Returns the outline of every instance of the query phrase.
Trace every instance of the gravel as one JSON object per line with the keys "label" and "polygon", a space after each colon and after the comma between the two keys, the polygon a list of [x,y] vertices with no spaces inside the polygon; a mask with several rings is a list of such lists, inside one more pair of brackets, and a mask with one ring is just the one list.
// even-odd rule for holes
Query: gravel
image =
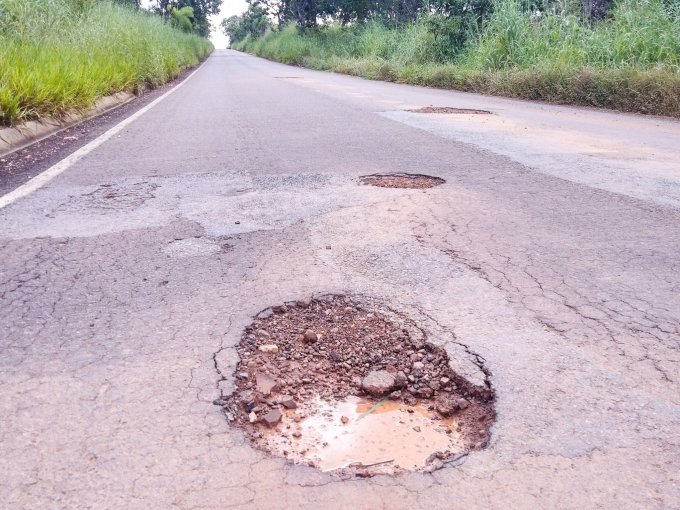
{"label": "gravel", "polygon": [[[234,424],[245,429],[250,438],[257,441],[259,424],[274,427],[286,418],[285,411],[304,407],[317,398],[331,402],[353,395],[369,399],[388,398],[407,405],[424,404],[444,418],[456,414],[460,426],[470,428],[476,442],[484,447],[489,437],[488,430],[495,417],[492,390],[472,385],[450,368],[448,354],[444,349],[428,341],[426,335],[406,318],[400,324],[380,312],[367,310],[347,296],[329,296],[321,299],[307,299],[275,306],[261,313],[245,331],[237,350],[240,358],[236,371],[236,391],[221,400]],[[486,431],[481,440],[478,431],[481,426]]]}

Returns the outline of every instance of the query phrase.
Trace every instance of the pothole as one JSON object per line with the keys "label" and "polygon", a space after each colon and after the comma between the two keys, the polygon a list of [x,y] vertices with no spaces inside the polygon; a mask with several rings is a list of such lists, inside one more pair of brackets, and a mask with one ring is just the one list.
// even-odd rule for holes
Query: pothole
{"label": "pothole", "polygon": [[428,113],[451,114],[476,114],[474,115],[483,114],[491,114],[491,112],[489,111],[478,109],[459,108],[451,107],[442,107],[429,106],[416,109],[406,110],[413,113]]}
{"label": "pothole", "polygon": [[460,456],[487,446],[495,413],[493,407],[494,394],[489,384],[483,387],[473,385],[451,369],[446,350],[429,342],[426,333],[411,320],[389,309],[369,310],[357,300],[344,296],[328,296],[274,307],[260,314],[246,330],[237,349],[240,359],[236,371],[235,392],[215,402],[223,406],[230,422],[243,430],[253,445],[272,454],[339,474],[369,476],[379,473],[398,473],[405,470],[431,471]]}
{"label": "pothole", "polygon": [[419,174],[393,173],[387,174],[373,174],[359,177],[361,184],[365,185],[390,188],[423,189],[431,188],[442,184],[446,182],[443,178]]}

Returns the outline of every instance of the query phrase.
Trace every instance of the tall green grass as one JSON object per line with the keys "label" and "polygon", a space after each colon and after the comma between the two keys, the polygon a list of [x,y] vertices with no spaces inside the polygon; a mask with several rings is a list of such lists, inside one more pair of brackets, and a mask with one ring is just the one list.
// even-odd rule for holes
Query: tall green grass
{"label": "tall green grass", "polygon": [[98,98],[123,90],[134,91],[144,86],[156,86],[178,75],[182,69],[196,64],[212,50],[212,45],[205,39],[176,30],[163,23],[159,17],[140,11],[129,9],[105,0],[0,0],[0,123],[7,124],[36,117],[60,115],[70,110],[90,107]]}
{"label": "tall green grass", "polygon": [[498,0],[491,17],[479,31],[469,33],[466,44],[453,53],[440,46],[448,40],[433,30],[427,19],[396,29],[374,24],[349,28],[334,26],[301,34],[294,26],[269,32],[259,39],[248,38],[234,46],[238,49],[283,62],[377,79],[569,104],[579,104],[680,117],[680,2],[657,0],[619,0],[609,19],[590,22],[581,17],[576,7],[554,12],[532,13],[521,0]]}
{"label": "tall green grass", "polygon": [[519,0],[504,0],[496,4],[496,9],[477,44],[471,45],[461,62],[469,68],[494,70],[511,68],[528,69],[536,66],[551,67],[594,66],[598,68],[617,69],[628,67],[643,69],[662,67],[678,71],[680,67],[680,18],[677,10],[668,8],[662,0],[620,0],[616,5],[609,20],[590,23],[571,13],[542,13],[539,17],[528,15]]}

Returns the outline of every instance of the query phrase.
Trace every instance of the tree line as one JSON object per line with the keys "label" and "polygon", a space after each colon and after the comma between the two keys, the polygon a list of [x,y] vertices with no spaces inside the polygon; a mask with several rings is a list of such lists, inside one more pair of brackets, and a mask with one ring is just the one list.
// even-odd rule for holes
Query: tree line
{"label": "tree line", "polygon": [[[462,42],[471,29],[481,29],[484,22],[493,12],[494,0],[247,0],[249,5],[245,14],[228,18],[222,21],[221,28],[234,44],[249,36],[260,37],[267,29],[293,24],[302,30],[315,29],[322,25],[339,24],[344,26],[363,24],[370,21],[379,22],[394,27],[426,18],[434,32],[451,38],[452,44],[456,45]],[[541,12],[558,9],[570,9],[581,12],[588,19],[601,19],[606,17],[613,7],[614,0],[524,0],[526,9],[531,12]]]}

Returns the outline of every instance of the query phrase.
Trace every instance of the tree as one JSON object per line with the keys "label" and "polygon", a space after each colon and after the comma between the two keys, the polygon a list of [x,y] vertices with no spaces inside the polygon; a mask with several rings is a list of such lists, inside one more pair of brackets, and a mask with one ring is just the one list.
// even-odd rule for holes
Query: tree
{"label": "tree", "polygon": [[193,31],[206,38],[210,33],[210,23],[208,17],[219,13],[222,0],[156,0],[156,9],[166,21],[171,18],[173,9],[181,9],[185,7],[191,7],[193,10]]}
{"label": "tree", "polygon": [[223,20],[220,25],[223,31],[230,38],[230,44],[236,43],[246,38],[247,36],[258,37],[264,34],[271,25],[268,16],[268,11],[266,7],[258,1],[253,1],[249,6],[247,11],[243,14],[239,16],[232,16]]}
{"label": "tree", "polygon": [[189,6],[186,6],[181,8],[172,8],[171,13],[171,25],[176,28],[188,33],[193,32],[194,28],[194,15],[193,8]]}

